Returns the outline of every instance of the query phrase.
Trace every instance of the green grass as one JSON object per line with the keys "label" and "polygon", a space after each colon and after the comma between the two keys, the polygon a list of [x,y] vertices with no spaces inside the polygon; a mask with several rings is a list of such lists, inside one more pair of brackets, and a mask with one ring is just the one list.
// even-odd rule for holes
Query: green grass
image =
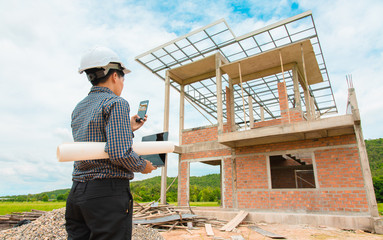
{"label": "green grass", "polygon": [[[4,215],[9,214],[13,212],[31,212],[32,209],[46,211],[50,211],[54,209],[58,209],[64,207],[65,207],[66,202],[46,202],[37,201],[33,202],[0,202],[0,215]],[[220,206],[217,202],[191,202],[189,206],[208,207]],[[177,202],[172,202],[169,204],[176,205],[177,205]],[[383,204],[381,207],[383,208]]]}
{"label": "green grass", "polygon": [[[217,207],[221,205],[217,202],[190,202],[190,206],[205,207]],[[177,202],[169,202],[170,205],[174,205],[176,206],[178,205]]]}
{"label": "green grass", "polygon": [[380,215],[383,215],[383,203],[378,203],[378,210]]}
{"label": "green grass", "polygon": [[13,212],[30,212],[32,209],[46,211],[50,211],[54,209],[58,209],[64,207],[65,207],[66,202],[46,202],[37,201],[33,202],[0,202],[0,215],[4,215],[9,214]]}
{"label": "green grass", "polygon": [[190,206],[206,207],[211,207],[220,206],[218,202],[190,202]]}

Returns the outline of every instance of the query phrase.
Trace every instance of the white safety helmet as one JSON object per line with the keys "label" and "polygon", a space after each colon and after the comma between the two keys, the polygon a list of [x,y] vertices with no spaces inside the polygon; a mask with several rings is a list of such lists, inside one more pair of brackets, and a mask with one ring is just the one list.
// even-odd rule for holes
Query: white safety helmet
{"label": "white safety helmet", "polygon": [[[81,60],[79,71],[80,74],[84,72],[86,70],[96,68],[102,68],[103,70],[104,76],[107,74],[110,69],[117,69],[123,71],[125,75],[126,74],[131,72],[130,70],[126,68],[116,53],[110,49],[105,47],[95,47],[84,54]],[[89,79],[91,81],[95,79]]]}

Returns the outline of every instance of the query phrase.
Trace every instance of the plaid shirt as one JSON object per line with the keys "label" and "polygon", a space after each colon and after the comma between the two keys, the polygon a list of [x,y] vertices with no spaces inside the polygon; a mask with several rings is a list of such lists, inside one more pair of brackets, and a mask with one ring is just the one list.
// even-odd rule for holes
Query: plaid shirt
{"label": "plaid shirt", "polygon": [[77,105],[72,114],[72,122],[71,124],[73,137],[75,142],[106,142],[105,152],[109,154],[109,159],[77,161],[74,163],[73,178],[74,181],[84,182],[96,179],[118,178],[127,179],[133,179],[134,175],[133,172],[140,172],[144,170],[146,166],[146,162],[132,150],[132,138],[134,137],[130,123],[130,110],[128,102],[122,98],[114,94],[109,88],[93,86],[88,96]]}

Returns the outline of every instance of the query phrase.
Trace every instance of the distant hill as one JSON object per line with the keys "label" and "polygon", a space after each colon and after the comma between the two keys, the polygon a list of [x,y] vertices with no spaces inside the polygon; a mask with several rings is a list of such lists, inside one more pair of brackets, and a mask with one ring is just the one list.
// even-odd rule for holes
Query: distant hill
{"label": "distant hill", "polygon": [[70,189],[60,189],[58,190],[51,191],[47,192],[43,192],[38,194],[16,195],[10,196],[4,196],[0,197],[0,198],[7,199],[7,201],[20,201],[18,202],[26,201],[39,201],[60,200],[65,200],[67,196],[69,193]]}
{"label": "distant hill", "polygon": [[[196,202],[201,201],[205,202],[210,201],[220,201],[220,174],[210,174],[203,176],[199,177],[193,176],[190,177],[190,187],[191,191],[190,196],[192,201]],[[131,182],[131,190],[134,198],[138,201],[143,201],[143,202],[156,200],[156,201],[160,198],[161,182],[161,177],[157,176],[152,178],[140,181],[135,181]],[[176,179],[172,186],[171,186],[167,192],[167,202],[177,202],[178,183],[178,179]],[[167,183],[168,187],[173,182],[174,178],[167,177]]]}
{"label": "distant hill", "polygon": [[381,138],[377,139],[365,140],[366,147],[370,164],[371,173],[373,177],[383,176],[383,138]]}
{"label": "distant hill", "polygon": [[378,203],[383,203],[383,139],[381,138],[377,139],[365,140],[368,157],[369,159],[371,172],[373,181],[376,198]]}
{"label": "distant hill", "polygon": [[[193,197],[198,201],[207,201],[210,199],[218,201],[220,196],[216,198],[218,190],[220,194],[220,174],[211,174],[199,177],[191,176],[190,179],[190,184],[194,190]],[[144,202],[156,200],[160,199],[161,179],[160,175],[152,178],[139,181],[131,181],[131,190],[135,200]],[[61,200],[66,200],[66,198],[69,193],[70,189],[62,189],[36,194],[5,196],[0,197],[9,201],[38,201]],[[167,192],[167,201],[172,202],[177,202],[178,178],[169,189]],[[174,177],[167,177],[167,183],[168,187],[173,181]],[[213,197],[213,190],[215,195]]]}

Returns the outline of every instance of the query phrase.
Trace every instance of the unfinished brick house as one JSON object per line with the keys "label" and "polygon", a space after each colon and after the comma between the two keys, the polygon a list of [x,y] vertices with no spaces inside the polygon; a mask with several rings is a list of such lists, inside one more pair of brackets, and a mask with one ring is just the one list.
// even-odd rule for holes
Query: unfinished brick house
{"label": "unfinished brick house", "polygon": [[[221,178],[221,207],[217,209],[203,209],[197,214],[230,217],[239,209],[249,211],[248,221],[280,222],[293,224],[302,223],[381,232],[381,225],[374,193],[366,150],[361,128],[359,112],[354,89],[349,85],[349,100],[346,114],[327,116],[331,113],[338,113],[324,59],[312,15],[309,11],[236,38],[224,19],[183,36],[139,56],[135,59],[165,81],[165,101],[164,130],[169,131],[169,94],[171,86],[180,93],[179,128],[179,163],[178,206],[187,206],[189,201],[189,186],[190,164],[196,162],[220,166]],[[211,125],[184,130],[185,99],[210,119],[214,119]],[[166,201],[166,165],[162,172],[162,202]]]}

